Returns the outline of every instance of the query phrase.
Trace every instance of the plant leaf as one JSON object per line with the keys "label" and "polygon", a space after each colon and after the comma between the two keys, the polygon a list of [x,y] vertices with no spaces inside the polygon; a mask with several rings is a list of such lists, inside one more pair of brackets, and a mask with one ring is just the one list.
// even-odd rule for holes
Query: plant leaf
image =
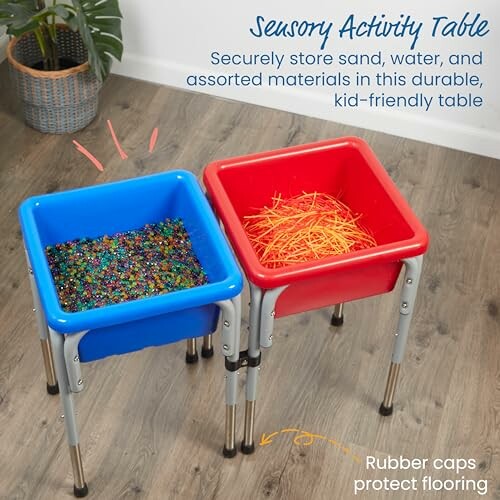
{"label": "plant leaf", "polygon": [[48,10],[58,16],[62,19],[66,21],[66,19],[72,15],[73,15],[65,6],[59,5],[54,5],[56,6],[48,7],[47,11]]}
{"label": "plant leaf", "polygon": [[73,15],[67,8],[61,5],[51,6],[38,11],[35,0],[0,0],[0,26],[4,25],[7,26],[7,34],[17,36],[19,36],[27,32],[34,31],[45,19],[51,15],[55,15],[60,17],[66,21]]}
{"label": "plant leaf", "polygon": [[39,22],[32,17],[38,13],[34,0],[0,0],[0,26],[7,26],[7,34],[10,35],[19,36],[26,32],[32,31],[39,26]]}
{"label": "plant leaf", "polygon": [[91,69],[99,80],[102,81],[108,76],[111,66],[111,56],[121,61],[123,49],[121,29],[121,13],[119,9],[118,0],[71,0],[76,11],[75,17],[71,22],[70,27],[76,26],[88,51],[89,63]]}

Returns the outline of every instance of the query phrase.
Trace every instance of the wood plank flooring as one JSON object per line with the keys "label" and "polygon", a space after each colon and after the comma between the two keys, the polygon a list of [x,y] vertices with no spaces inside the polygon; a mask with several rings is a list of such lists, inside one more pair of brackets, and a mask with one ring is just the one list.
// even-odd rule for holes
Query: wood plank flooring
{"label": "wood plank flooring", "polygon": [[[210,160],[345,135],[359,135],[368,141],[431,234],[431,245],[424,262],[423,276],[392,418],[380,418],[377,411],[385,385],[397,315],[397,293],[346,304],[344,327],[330,328],[328,309],[277,320],[273,349],[264,352],[257,409],[256,435],[294,428],[325,436],[339,444],[317,439],[309,446],[293,445],[293,433],[280,433],[253,455],[226,460],[221,457],[224,423],[222,355],[186,367],[183,343],[83,365],[86,390],[76,398],[84,466],[92,499],[335,499],[470,499],[479,498],[478,493],[369,492],[354,497],[354,479],[421,478],[428,472],[368,471],[354,456],[458,457],[477,459],[477,470],[464,472],[467,478],[488,480],[488,493],[481,498],[500,499],[500,162],[431,145],[273,110],[214,98],[114,76],[104,85],[98,118],[85,130],[71,136],[44,136],[24,126],[3,63],[0,72],[0,499],[63,499],[72,497],[72,474],[58,399],[47,395],[17,217],[17,205],[28,196],[182,167],[198,174]],[[106,165],[100,174],[70,143],[74,137]],[[121,161],[115,150],[105,125],[110,118],[129,160]],[[159,139],[153,155],[148,153],[149,134],[158,125]],[[238,439],[242,438],[243,392],[238,417]],[[454,479],[457,474],[430,472],[435,478]],[[247,325],[247,313],[244,309],[243,333]]]}

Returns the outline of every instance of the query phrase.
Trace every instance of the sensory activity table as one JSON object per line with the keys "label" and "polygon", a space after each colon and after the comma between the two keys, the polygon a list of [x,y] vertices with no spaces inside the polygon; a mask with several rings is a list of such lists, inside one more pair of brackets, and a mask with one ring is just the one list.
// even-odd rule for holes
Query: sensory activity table
{"label": "sensory activity table", "polygon": [[[222,313],[221,340],[223,354],[230,363],[237,362],[240,356],[240,337],[242,276],[233,255],[214,215],[194,175],[189,172],[179,170],[150,176],[29,198],[21,205],[19,213],[29,270],[34,303],[47,380],[47,389],[50,394],[60,393],[73,472],[75,497],[84,497],[88,491],[84,475],[72,394],[83,390],[83,382],[80,364],[113,355],[119,355],[154,346],[159,346],[187,339],[186,362],[197,361],[196,337],[203,337],[202,356],[209,357],[213,352],[211,334],[216,330],[220,309]],[[208,284],[149,297],[76,312],[66,312],[61,306],[45,252],[46,246],[81,238],[95,238],[135,229],[161,221],[166,218],[180,218],[184,224],[196,255],[208,277]],[[226,421],[224,450],[227,455],[235,452],[235,411],[237,399],[237,381],[235,372],[226,370]]]}
{"label": "sensory activity table", "polygon": [[[428,235],[368,145],[359,138],[347,137],[267,152],[216,161],[207,166],[204,172],[204,182],[211,203],[222,224],[250,285],[249,341],[247,350],[237,362],[226,362],[227,371],[236,371],[242,366],[247,366],[246,398],[244,436],[241,449],[246,455],[254,451],[254,425],[258,370],[261,358],[261,349],[272,346],[274,318],[333,305],[332,325],[340,325],[343,321],[343,303],[392,291],[403,266],[405,271],[393,352],[384,396],[379,412],[386,416],[392,414],[395,389],[405,348],[422,266],[423,255],[428,245]],[[357,213],[362,214],[362,223],[371,232],[377,243],[375,247],[317,260],[272,269],[261,265],[243,226],[244,217],[255,214],[258,207],[271,206],[273,197],[280,195],[285,198],[313,192],[322,192],[335,196]]]}
{"label": "sensory activity table", "polygon": [[[75,497],[87,495],[72,395],[83,390],[81,363],[183,340],[187,342],[186,362],[198,361],[196,338],[203,337],[202,357],[213,355],[212,335],[216,330],[221,310],[221,346],[225,361],[225,393],[226,413],[223,455],[230,458],[237,454],[235,435],[238,372],[243,367],[247,368],[244,432],[241,450],[247,454],[254,452],[254,428],[258,375],[261,359],[261,349],[272,346],[274,319],[327,306],[334,306],[331,324],[337,327],[343,323],[343,303],[392,291],[404,265],[405,271],[399,307],[399,319],[384,397],[379,411],[383,416],[392,414],[395,390],[414,308],[423,257],[428,245],[427,233],[367,144],[358,138],[348,137],[213,162],[206,167],[203,176],[210,204],[192,173],[180,170],[69,191],[32,197],[21,205],[19,212],[49,393],[60,393],[73,472]],[[137,229],[167,219],[181,219],[189,236],[193,250],[208,278],[208,284],[76,312],[67,312],[62,308],[45,252],[46,247],[80,238],[96,238]],[[261,264],[244,229],[244,218],[269,205],[277,194],[285,198],[315,192],[333,196],[362,216],[362,223],[376,241],[376,246],[320,259],[270,269]],[[222,224],[249,283],[250,299],[248,349],[240,352],[242,274],[215,216]]]}

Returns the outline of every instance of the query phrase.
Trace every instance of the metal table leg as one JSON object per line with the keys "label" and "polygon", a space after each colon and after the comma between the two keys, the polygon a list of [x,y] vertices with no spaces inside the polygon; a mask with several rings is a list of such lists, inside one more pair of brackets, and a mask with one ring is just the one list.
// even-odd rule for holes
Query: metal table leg
{"label": "metal table leg", "polygon": [[237,296],[231,300],[217,302],[222,311],[222,331],[221,335],[222,345],[222,350],[225,357],[225,362],[226,370],[225,377],[226,381],[225,392],[226,415],[225,426],[225,440],[223,450],[224,457],[231,458],[235,456],[237,452],[236,447],[235,428],[238,385],[238,380],[240,361],[240,336],[241,314],[241,297]]}
{"label": "metal table leg", "polygon": [[260,351],[259,347],[269,347],[272,345],[272,335],[274,323],[275,309],[276,302],[280,295],[287,287],[286,286],[264,291],[250,282],[251,301],[250,308],[250,322],[248,356],[248,362],[246,388],[246,396],[244,437],[241,448],[243,453],[250,454],[255,450],[254,439],[254,429],[256,398],[258,376],[258,372],[260,367]]}
{"label": "metal table leg", "polygon": [[392,415],[393,411],[393,400],[401,365],[405,350],[407,341],[410,324],[414,308],[418,285],[422,268],[423,256],[419,256],[404,260],[405,268],[405,273],[399,312],[399,319],[395,339],[392,357],[383,401],[379,409],[379,413],[384,416]]}
{"label": "metal table leg", "polygon": [[[245,454],[249,454],[253,453],[255,449],[253,437],[254,431],[255,408],[258,377],[258,373],[260,366],[250,366],[250,363],[247,368],[246,391],[245,416],[244,423],[244,437],[241,446],[241,451]],[[258,359],[258,364],[260,365],[260,322],[262,302],[262,290],[249,282],[250,290],[249,334],[248,341],[248,359]]]}
{"label": "metal table leg", "polygon": [[213,356],[214,352],[212,338],[212,334],[209,334],[205,336],[204,335],[203,340],[201,354],[203,358],[210,358]]}
{"label": "metal table leg", "polygon": [[55,368],[60,385],[59,388],[64,417],[66,435],[69,446],[74,480],[74,494],[76,498],[85,497],[89,491],[85,481],[79,443],[79,439],[73,401],[64,355],[64,336],[49,328],[49,333],[54,353]]}
{"label": "metal table leg", "polygon": [[30,284],[32,293],[34,306],[33,311],[35,312],[40,340],[46,376],[46,387],[49,394],[54,395],[59,393],[59,388],[54,366],[52,351],[45,316],[41,306],[38,291],[30,264],[28,263]]}
{"label": "metal table leg", "polygon": [[343,303],[339,303],[334,306],[334,310],[331,319],[331,325],[334,326],[341,326],[344,322],[343,309],[344,305]]}
{"label": "metal table leg", "polygon": [[197,341],[196,337],[191,339],[187,339],[186,344],[187,345],[186,350],[186,363],[188,364],[192,364],[198,362]]}

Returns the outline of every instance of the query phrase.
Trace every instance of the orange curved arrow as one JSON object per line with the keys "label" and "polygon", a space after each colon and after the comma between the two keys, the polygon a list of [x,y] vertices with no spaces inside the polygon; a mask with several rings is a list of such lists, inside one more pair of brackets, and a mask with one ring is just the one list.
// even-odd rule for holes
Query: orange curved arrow
{"label": "orange curved arrow", "polygon": [[264,446],[269,444],[272,442],[272,438],[278,434],[280,433],[278,432],[274,432],[268,435],[267,436],[264,432],[262,435],[259,444],[259,446]]}
{"label": "orange curved arrow", "polygon": [[334,445],[342,451],[346,455],[350,455],[353,460],[359,464],[363,463],[361,457],[354,454],[352,450],[333,439],[330,439],[325,436],[294,428],[288,428],[268,434],[263,433],[260,439],[259,446],[266,446],[272,443],[272,439],[280,433],[298,433],[298,435],[293,438],[293,444],[300,446],[310,446],[316,439],[323,440]]}
{"label": "orange curved arrow", "polygon": [[[316,439],[321,439],[326,440],[328,439],[324,436],[317,434],[310,433],[306,431],[301,431],[301,434],[295,437],[293,441],[295,445],[309,446],[314,443],[315,438]],[[308,441],[304,442],[303,441],[304,438],[307,438]]]}

